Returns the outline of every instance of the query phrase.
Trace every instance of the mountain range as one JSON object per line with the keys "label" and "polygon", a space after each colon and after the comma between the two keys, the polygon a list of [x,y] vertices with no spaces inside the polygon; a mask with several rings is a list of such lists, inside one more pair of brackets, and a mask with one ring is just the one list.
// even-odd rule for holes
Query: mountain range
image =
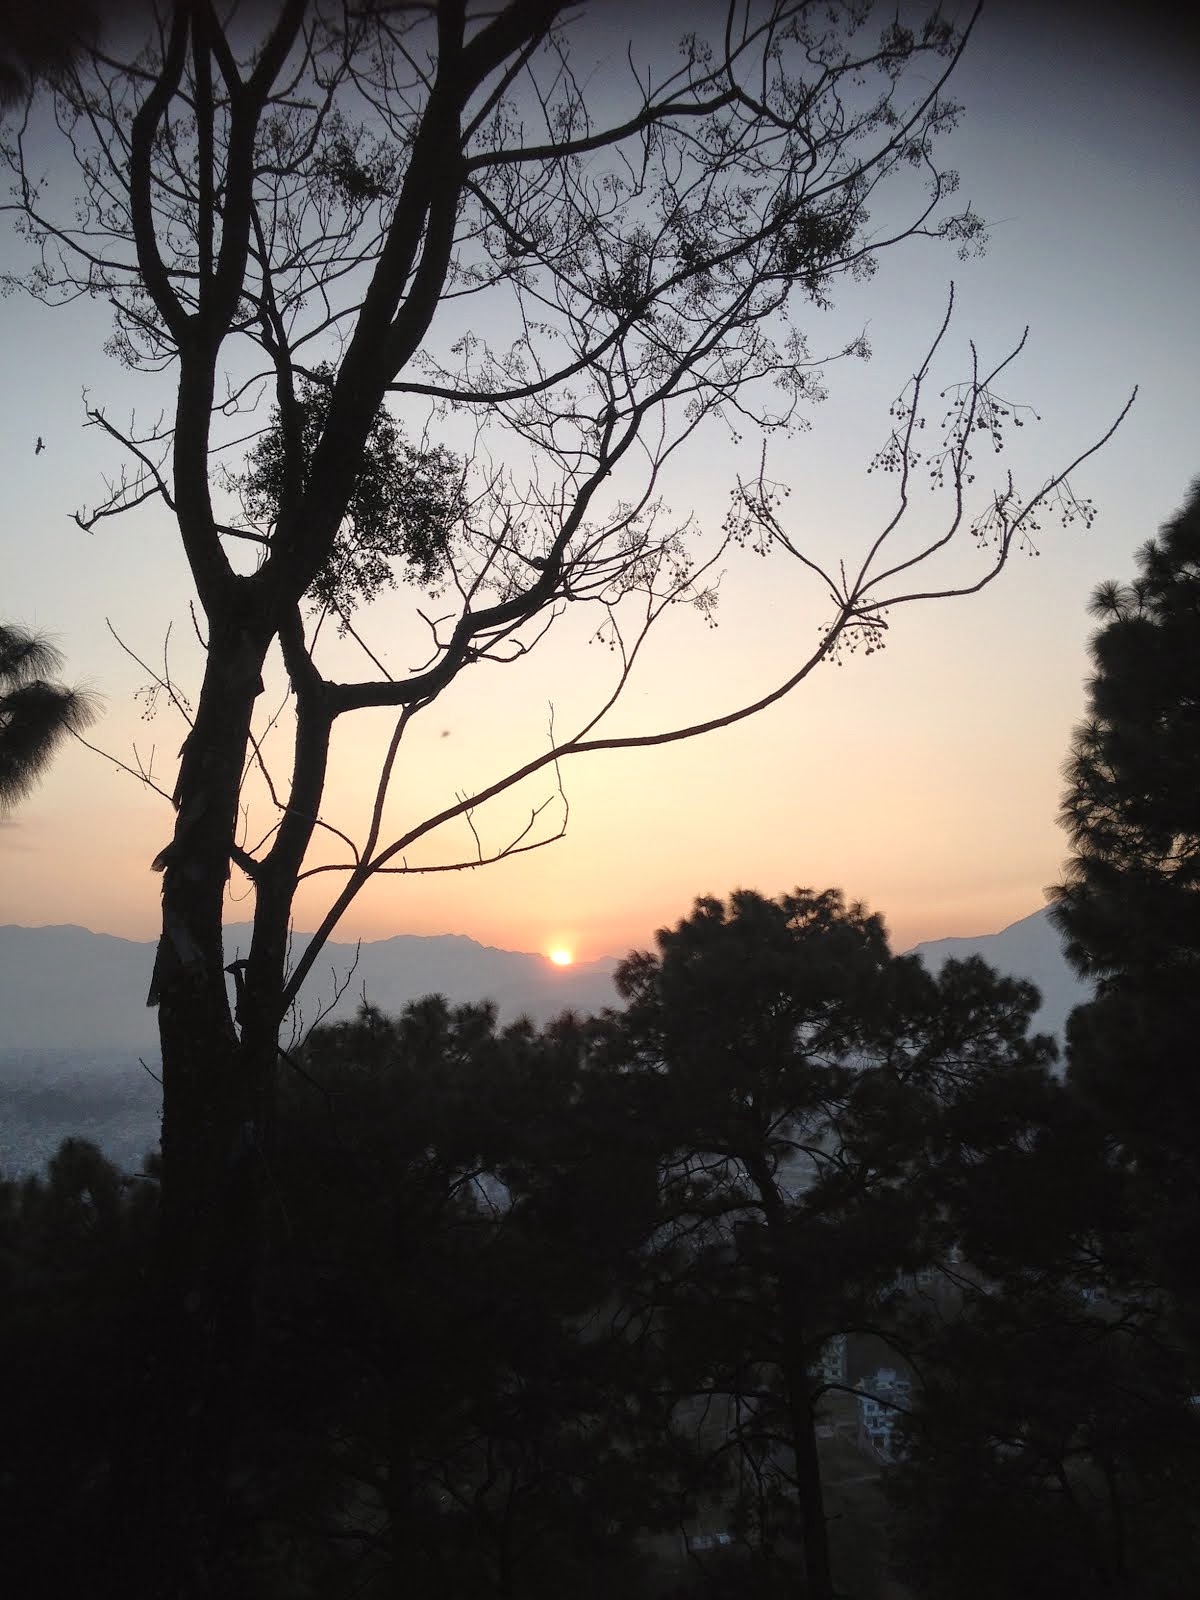
{"label": "mountain range", "polygon": [[[506,1022],[526,1013],[541,1023],[564,1010],[594,1011],[617,1002],[610,976],[618,962],[606,959],[559,968],[541,955],[489,948],[463,936],[401,936],[359,944],[327,943],[303,989],[296,1029],[303,1032],[319,1016],[351,1017],[364,997],[385,1013],[398,1013],[408,1001],[436,992],[454,1003],[492,999]],[[71,926],[32,928],[0,926],[0,1047],[31,1049],[103,1048],[154,1051],[157,1043],[156,1012],[145,1005],[156,943],[131,941]],[[243,923],[226,929],[226,961],[247,952],[251,928]],[[307,947],[310,935],[298,934],[293,940],[293,963]]]}
{"label": "mountain range", "polygon": [[1048,908],[1044,908],[990,936],[955,937],[918,944],[913,951],[936,973],[946,960],[978,956],[1000,973],[1033,981],[1043,1000],[1032,1022],[1032,1031],[1053,1034],[1061,1044],[1065,1037],[1067,1019],[1074,1008],[1092,997],[1092,988],[1080,978],[1066,960],[1061,937],[1051,922]]}
{"label": "mountain range", "polygon": [[[0,1174],[37,1170],[70,1132],[93,1138],[118,1164],[133,1168],[157,1139],[159,1099],[156,1013],[144,1004],[156,946],[71,927],[28,928],[0,926]],[[455,1004],[491,998],[504,1022],[524,1014],[541,1023],[569,1008],[586,1014],[619,1003],[611,978],[618,962],[612,957],[559,969],[541,955],[494,949],[462,936],[423,937],[404,935],[374,942],[327,944],[302,992],[295,1033],[299,1036],[319,1017],[350,1017],[364,998],[387,1014],[398,1014],[409,1001],[436,991]],[[1000,971],[1035,981],[1044,999],[1033,1027],[1062,1037],[1068,1012],[1089,994],[1066,962],[1058,936],[1043,909],[994,935],[925,942],[914,950],[934,971],[947,959],[978,955]],[[238,924],[227,930],[227,960],[246,950],[250,928]],[[308,935],[295,936],[293,960],[307,947]]]}

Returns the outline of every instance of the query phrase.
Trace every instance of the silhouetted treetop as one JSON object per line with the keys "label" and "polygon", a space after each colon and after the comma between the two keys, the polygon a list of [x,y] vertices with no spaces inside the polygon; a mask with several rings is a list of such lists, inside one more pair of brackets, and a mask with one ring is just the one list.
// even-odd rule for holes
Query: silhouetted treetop
{"label": "silhouetted treetop", "polygon": [[1067,934],[1069,955],[1082,973],[1116,981],[1136,971],[1140,982],[1200,960],[1200,483],[1179,513],[1138,554],[1139,574],[1131,583],[1099,586],[1090,609],[1104,623],[1090,645],[1096,671],[1088,686],[1089,719],[1077,730],[1068,763],[1061,819],[1073,845],[1067,879],[1056,891],[1055,919]]}
{"label": "silhouetted treetop", "polygon": [[12,624],[0,624],[0,814],[14,807],[34,789],[63,740],[73,733],[80,733],[94,721],[99,709],[95,695],[48,680],[50,675],[61,669],[63,657],[47,639]]}

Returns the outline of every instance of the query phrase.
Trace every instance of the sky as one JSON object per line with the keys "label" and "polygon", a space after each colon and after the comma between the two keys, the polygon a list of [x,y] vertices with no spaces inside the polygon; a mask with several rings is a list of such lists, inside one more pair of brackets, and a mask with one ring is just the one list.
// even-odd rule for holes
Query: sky
{"label": "sky", "polygon": [[[972,339],[986,360],[1030,334],[1006,391],[1043,419],[1022,431],[1009,464],[1029,487],[1105,433],[1136,383],[1139,398],[1117,435],[1074,479],[1098,509],[1092,528],[1044,523],[1036,556],[1021,554],[983,595],[897,611],[885,651],[822,667],[788,699],[740,726],[681,746],[581,757],[561,773],[570,809],[566,836],[542,849],[478,870],[376,880],[343,918],[337,938],[456,932],[504,948],[621,956],[685,914],[695,896],[837,885],[885,916],[897,949],[928,938],[993,932],[1039,908],[1066,855],[1056,815],[1067,741],[1085,709],[1089,594],[1100,580],[1133,576],[1135,552],[1178,507],[1200,467],[1200,328],[1193,285],[1200,252],[1200,128],[1194,115],[1195,45],[1160,12],[999,1],[987,6],[953,84],[967,114],[946,148],[972,204],[991,224],[987,254],[967,262],[926,240],[884,254],[874,280],[840,290],[834,312],[808,322],[815,348],[834,348],[865,327],[873,359],[836,366],[809,430],[771,445],[770,474],[788,484],[787,529],[828,559],[864,550],[887,513],[889,482],[864,470],[887,432],[887,409],[936,331],[953,277],[957,307],[940,379],[962,376]],[[85,302],[52,312],[15,295],[0,301],[0,615],[49,633],[68,659],[67,675],[104,699],[94,742],[128,765],[154,751],[154,773],[169,791],[184,724],[139,691],[161,661],[168,627],[173,667],[186,690],[192,666],[187,576],[168,521],[155,511],[80,532],[69,513],[96,500],[120,463],[99,431],[81,428],[81,391],[122,418],[154,401],[104,353],[107,311]],[[40,790],[0,827],[0,923],[70,924],[144,940],[157,932],[159,882],[149,863],[172,833],[169,805],[100,755],[67,749]],[[772,688],[814,636],[824,608],[793,567],[747,554],[726,561],[715,631],[690,611],[668,617],[614,731],[643,731],[707,717]],[[550,707],[561,731],[604,684],[604,651],[570,622],[525,663],[452,691],[414,732],[389,816],[402,826],[544,748]],[[715,431],[684,452],[666,489],[673,510],[716,528],[737,473],[754,469],[759,444]],[[327,811],[349,833],[361,832],[389,719],[371,715],[339,732]],[[543,779],[478,821],[486,847],[498,846],[554,788]],[[398,664],[411,664],[421,642],[388,601],[370,621],[371,637]],[[321,875],[301,889],[295,924],[311,929],[325,912],[333,879]],[[610,38],[591,37],[598,83],[611,67],[623,8],[613,8]],[[445,861],[474,848],[465,830],[438,841]],[[929,497],[916,509],[929,527],[945,512]],[[0,218],[0,256],[16,249]]]}

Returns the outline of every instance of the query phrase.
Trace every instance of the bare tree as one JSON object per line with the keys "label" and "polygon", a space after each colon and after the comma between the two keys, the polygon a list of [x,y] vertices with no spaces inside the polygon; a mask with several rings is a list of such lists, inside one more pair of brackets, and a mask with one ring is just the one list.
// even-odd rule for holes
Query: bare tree
{"label": "bare tree", "polygon": [[[631,45],[624,76],[589,96],[572,63],[574,29],[594,26],[588,10],[559,0],[343,5],[309,0],[246,8],[163,0],[140,54],[101,49],[56,83],[53,120],[36,104],[5,136],[17,220],[38,255],[23,284],[48,303],[90,293],[114,308],[113,350],[133,369],[170,374],[167,420],[141,431],[88,412],[126,451],[129,467],[83,525],[152,501],[177,525],[203,618],[204,670],[174,784],[175,834],[154,863],[163,873],[163,926],[150,997],[158,1003],[163,1057],[163,1258],[171,1376],[163,1410],[178,1423],[174,1467],[215,1528],[251,1314],[264,1157],[269,1151],[280,1026],[323,942],[359,889],[378,873],[410,871],[410,848],[456,819],[475,832],[471,863],[539,846],[566,825],[558,772],[569,755],[693,737],[751,715],[788,693],[837,651],[881,640],[890,607],[985,586],[1051,503],[1088,516],[1061,472],[1027,500],[1009,483],[971,512],[972,447],[980,431],[998,441],[1013,412],[994,387],[1016,350],[953,390],[942,444],[925,459],[916,450],[939,333],[901,403],[880,465],[897,473],[897,513],[862,554],[830,569],[789,535],[765,463],[739,486],[716,544],[697,544],[692,523],[667,524],[660,475],[682,443],[712,421],[764,436],[799,424],[825,367],[794,318],[825,309],[840,278],[869,276],[881,251],[919,235],[973,249],[981,221],[950,204],[956,183],[935,149],[959,113],[944,90],[967,37],[934,11],[914,31],[859,4],[735,0],[666,65],[642,65]],[[566,611],[588,607],[614,652],[614,681],[600,706],[536,757],[392,838],[385,833],[385,801],[412,723],[467,673],[527,656]],[[607,724],[656,621],[682,602],[710,611],[723,552],[744,542],[786,559],[830,598],[828,626],[777,686],[696,724],[628,738]],[[321,815],[332,728],[350,712],[384,707],[397,716],[365,838],[351,841]],[[428,628],[428,661],[393,677],[365,636],[364,606],[400,580]],[[477,830],[481,806],[541,770],[550,776],[546,805],[519,836],[488,846]],[[294,972],[287,972],[289,914],[304,872],[342,875],[327,916]],[[253,937],[231,995],[222,957],[222,920],[232,866],[253,888]],[[291,771],[285,781],[263,757],[262,685],[281,663],[290,695]],[[913,474],[928,467],[947,486],[948,517],[936,532],[899,546]],[[81,195],[62,207],[38,165],[51,132],[77,159]],[[940,581],[925,569],[972,532],[991,546],[969,582]],[[359,682],[334,679],[326,651],[333,631],[360,642],[373,670]],[[244,787],[253,774],[273,811],[258,841],[241,827]],[[474,428],[473,448],[453,453],[443,439]],[[318,830],[347,854],[317,857]],[[886,193],[891,228],[870,220]]]}

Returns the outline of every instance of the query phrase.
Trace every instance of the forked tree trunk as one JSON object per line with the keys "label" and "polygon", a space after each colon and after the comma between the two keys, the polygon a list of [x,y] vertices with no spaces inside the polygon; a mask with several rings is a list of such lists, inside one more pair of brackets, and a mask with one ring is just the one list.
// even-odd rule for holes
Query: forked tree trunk
{"label": "forked tree trunk", "polygon": [[265,647],[243,630],[231,641],[214,631],[197,717],[182,754],[175,837],[163,853],[163,925],[150,996],[158,1004],[163,1073],[163,1184],[158,1266],[159,1335],[152,1424],[153,1579],[161,1593],[235,1596],[243,1592],[239,1570],[247,1532],[231,1483],[238,1430],[254,1355],[263,1191],[263,1142],[269,1135],[278,1017],[239,1027],[231,1009],[222,943],[223,905],[248,736]]}

